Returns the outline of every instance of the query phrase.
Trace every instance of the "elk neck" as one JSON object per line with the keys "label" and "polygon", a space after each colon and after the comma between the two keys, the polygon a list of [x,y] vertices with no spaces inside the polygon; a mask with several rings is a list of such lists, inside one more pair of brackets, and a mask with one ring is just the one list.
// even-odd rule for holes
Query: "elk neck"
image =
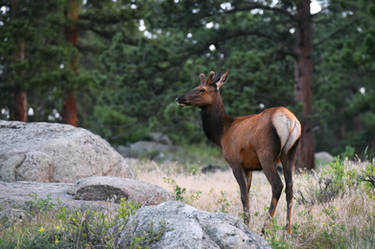
{"label": "elk neck", "polygon": [[220,142],[223,135],[226,129],[230,126],[234,119],[226,114],[220,93],[218,92],[215,100],[212,104],[202,107],[201,110],[202,123],[204,132],[208,138],[210,140],[220,147],[222,146]]}

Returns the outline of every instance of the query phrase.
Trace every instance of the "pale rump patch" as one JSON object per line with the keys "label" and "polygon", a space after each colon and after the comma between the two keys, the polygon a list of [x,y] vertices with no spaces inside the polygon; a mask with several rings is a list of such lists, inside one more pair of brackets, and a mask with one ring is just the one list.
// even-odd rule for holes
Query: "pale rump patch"
{"label": "pale rump patch", "polygon": [[285,114],[281,111],[277,111],[273,116],[272,119],[272,123],[280,139],[281,147],[282,148],[283,148],[289,136],[290,128],[290,121]]}
{"label": "pale rump patch", "polygon": [[293,121],[293,125],[290,134],[286,143],[283,149],[284,149],[285,152],[289,151],[293,145],[294,145],[301,135],[301,126],[298,120],[297,119]]}
{"label": "pale rump patch", "polygon": [[290,149],[295,143],[301,135],[301,126],[297,118],[288,110],[284,108],[279,110],[274,113],[272,119],[272,123],[280,139],[281,150],[285,152],[289,151]]}

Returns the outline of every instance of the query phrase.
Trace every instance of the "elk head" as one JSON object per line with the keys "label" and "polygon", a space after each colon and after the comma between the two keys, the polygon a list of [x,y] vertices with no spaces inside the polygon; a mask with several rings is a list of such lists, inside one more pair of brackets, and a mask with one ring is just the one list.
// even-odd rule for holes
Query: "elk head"
{"label": "elk head", "polygon": [[227,71],[222,75],[219,74],[215,76],[215,72],[210,72],[207,80],[203,73],[200,74],[200,85],[187,92],[176,99],[177,104],[181,106],[189,105],[192,106],[202,107],[213,104],[215,102],[216,98],[219,93],[219,89],[224,83],[227,77],[228,73]]}

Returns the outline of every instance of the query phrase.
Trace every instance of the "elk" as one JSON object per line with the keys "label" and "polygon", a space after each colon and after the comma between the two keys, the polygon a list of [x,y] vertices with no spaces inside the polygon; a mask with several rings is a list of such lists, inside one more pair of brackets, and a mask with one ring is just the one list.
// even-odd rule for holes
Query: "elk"
{"label": "elk", "polygon": [[252,176],[252,171],[257,170],[262,170],[272,187],[272,197],[269,211],[270,217],[274,216],[275,210],[283,188],[283,184],[277,170],[277,163],[281,160],[286,187],[287,213],[287,221],[286,230],[291,234],[291,217],[293,197],[293,185],[292,174],[294,170],[296,155],[296,151],[301,135],[301,125],[299,121],[291,111],[284,107],[275,107],[266,109],[260,113],[246,116],[234,117],[228,116],[225,111],[219,89],[223,85],[227,78],[228,72],[214,76],[215,72],[210,72],[207,81],[204,73],[200,74],[200,85],[187,92],[175,100],[181,106],[195,106],[201,108],[201,114],[203,130],[207,137],[215,144],[220,147],[222,154],[224,158],[232,169],[235,178],[239,186],[244,215],[244,223],[248,226],[250,221],[249,206],[249,191],[251,186]]}

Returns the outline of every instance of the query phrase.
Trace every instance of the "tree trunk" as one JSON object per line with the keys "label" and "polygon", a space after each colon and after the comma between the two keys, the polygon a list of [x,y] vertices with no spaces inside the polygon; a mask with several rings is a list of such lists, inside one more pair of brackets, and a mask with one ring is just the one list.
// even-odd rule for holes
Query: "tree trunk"
{"label": "tree trunk", "polygon": [[[67,21],[65,28],[65,39],[75,47],[77,46],[78,36],[77,22],[78,20],[78,0],[67,0],[67,3],[65,11],[65,17]],[[76,99],[74,96],[74,92],[72,88],[65,88],[65,98],[63,102],[63,112],[62,117],[64,122],[71,125],[76,126],[78,125],[77,120],[77,108]],[[72,71],[77,72],[77,57],[73,56],[70,61],[69,66]]]}
{"label": "tree trunk", "polygon": [[69,89],[67,89],[65,95],[65,99],[63,105],[63,112],[62,116],[63,118],[63,122],[74,126],[77,126],[77,113],[76,100],[73,94],[73,91]]}
{"label": "tree trunk", "polygon": [[[10,108],[10,119],[20,121],[27,122],[27,93],[22,87],[18,86],[16,82],[14,82],[13,102]],[[15,63],[25,60],[25,44],[23,41],[19,41],[14,52],[13,61]],[[11,0],[10,4],[12,5],[10,10],[12,20],[17,18],[18,0]],[[20,75],[23,75],[23,72],[16,72]]]}
{"label": "tree trunk", "polygon": [[22,90],[17,90],[14,94],[14,98],[13,105],[10,112],[10,119],[13,120],[26,122],[27,120],[27,95],[26,91]]}
{"label": "tree trunk", "polygon": [[297,8],[296,45],[295,74],[295,91],[298,102],[299,101],[303,104],[302,123],[302,136],[299,148],[298,155],[299,160],[296,168],[314,169],[314,164],[315,140],[313,132],[313,122],[311,118],[312,108],[312,96],[311,89],[313,78],[312,44],[312,23],[310,11],[310,0],[301,0],[297,2]]}

